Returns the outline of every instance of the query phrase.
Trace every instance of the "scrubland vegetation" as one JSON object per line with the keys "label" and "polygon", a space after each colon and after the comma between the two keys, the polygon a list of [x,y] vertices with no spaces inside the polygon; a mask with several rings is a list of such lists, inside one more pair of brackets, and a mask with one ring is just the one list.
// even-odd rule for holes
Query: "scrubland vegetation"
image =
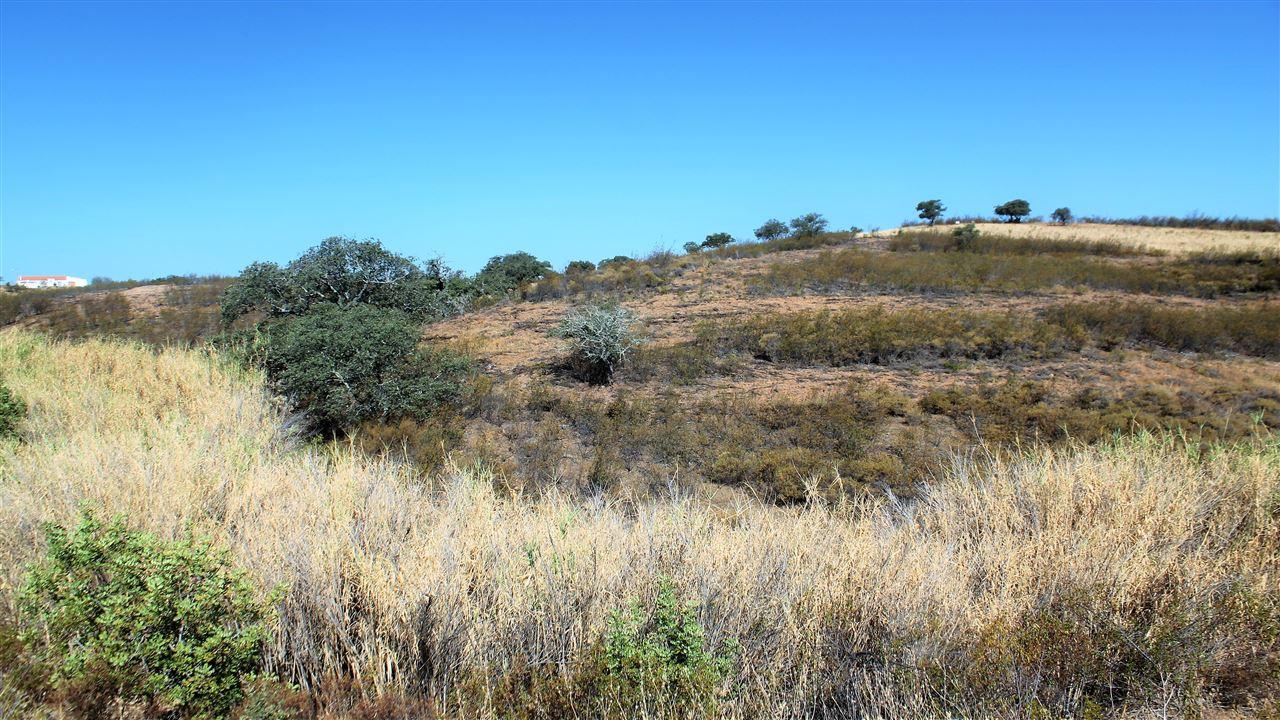
{"label": "scrubland vegetation", "polygon": [[[1261,718],[1280,711],[1280,532],[1280,255],[1266,246],[1180,247],[1178,228],[1159,228],[1174,244],[1073,233],[1068,207],[1044,235],[944,223],[946,206],[933,199],[916,207],[928,227],[891,234],[833,231],[820,213],[764,222],[749,243],[718,231],[676,253],[571,262],[560,272],[528,252],[495,256],[474,276],[392,253],[375,241],[329,238],[288,264],[254,263],[237,278],[56,293],[0,293],[13,328],[0,336],[0,714],[41,717],[460,718],[934,717],[938,718],[1197,717],[1221,710]],[[1010,200],[1000,228],[1026,229],[1030,208]]]}
{"label": "scrubland vegetation", "polygon": [[[554,491],[515,495],[485,470],[454,468],[430,481],[400,463],[360,455],[345,444],[299,445],[289,437],[259,375],[207,354],[93,340],[72,344],[9,332],[0,339],[0,373],[31,409],[3,459],[3,599],[9,612],[36,623],[16,589],[44,587],[63,556],[59,539],[34,575],[24,568],[44,555],[44,521],[69,529],[50,538],[104,538],[75,528],[84,502],[156,539],[133,537],[101,562],[137,546],[144,557],[186,552],[188,533],[207,538],[273,613],[257,655],[261,674],[238,671],[239,717],[755,717],[1053,717],[1199,713],[1207,705],[1259,710],[1274,706],[1280,625],[1276,578],[1280,449],[1273,436],[1200,448],[1154,434],[1013,455],[976,453],[945,463],[912,503],[864,494],[780,509],[746,498],[718,508],[680,491],[627,500]],[[199,680],[180,670],[142,685],[87,664],[74,683],[48,663],[69,661],[49,634],[5,642],[3,700],[20,715],[74,709],[104,683],[119,683],[111,714],[150,707],[182,713]],[[77,555],[74,568],[101,561]]]}

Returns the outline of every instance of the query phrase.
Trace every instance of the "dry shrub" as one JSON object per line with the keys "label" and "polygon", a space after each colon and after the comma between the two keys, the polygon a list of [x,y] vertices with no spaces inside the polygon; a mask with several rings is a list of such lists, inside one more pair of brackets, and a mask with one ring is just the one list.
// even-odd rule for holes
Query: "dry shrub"
{"label": "dry shrub", "polygon": [[966,291],[1026,292],[1056,287],[1083,287],[1112,290],[1211,297],[1224,294],[1274,291],[1280,288],[1280,260],[1255,264],[1225,264],[1176,260],[1145,262],[1070,255],[1063,256],[956,253],[883,253],[851,248],[837,251],[825,251],[815,258],[772,265],[766,274],[752,281],[755,289],[769,292],[842,291],[863,286],[905,291]]}
{"label": "dry shrub", "polygon": [[[519,670],[533,667],[541,678],[568,678],[605,631],[607,617],[630,597],[652,597],[661,574],[700,605],[696,615],[713,647],[732,637],[741,643],[740,664],[719,706],[722,717],[1012,717],[1198,712],[1206,702],[1245,706],[1275,695],[1279,664],[1280,446],[1274,438],[1196,453],[1152,435],[1104,445],[955,461],[915,502],[854,501],[779,509],[744,500],[736,507],[712,508],[686,497],[617,503],[546,493],[535,499],[495,495],[490,478],[454,471],[430,488],[405,466],[331,446],[290,447],[258,378],[195,353],[97,341],[69,345],[9,332],[0,338],[0,375],[32,405],[28,444],[3,449],[0,485],[0,600],[11,605],[16,580],[37,551],[39,521],[70,521],[84,502],[127,517],[167,538],[191,529],[213,535],[264,588],[282,584],[287,591],[267,665],[307,693],[343,677],[368,699],[388,693],[431,698],[442,713],[471,718],[506,716],[509,693],[540,692]],[[548,705],[556,717],[589,717],[589,708]]]}
{"label": "dry shrub", "polygon": [[[1149,255],[1166,255],[1164,251],[1155,250],[1116,240],[1091,240],[1075,238],[1018,237],[987,233],[981,234],[964,248],[965,252],[1012,255],[1056,254],[1125,257]],[[903,229],[889,239],[886,249],[896,252],[940,252],[960,250],[953,232],[936,230],[913,230]]]}
{"label": "dry shrub", "polygon": [[707,327],[702,330],[718,347],[751,353],[755,357],[777,362],[839,366],[863,363],[889,363],[902,360],[960,357],[964,358],[1045,357],[1080,348],[1086,334],[1046,323],[1030,315],[1013,313],[921,308],[893,310],[878,306],[834,311],[815,311],[759,315],[731,321],[719,327]]}
{"label": "dry shrub", "polygon": [[1067,304],[1047,309],[1045,319],[1066,328],[1082,328],[1091,333],[1102,347],[1109,348],[1127,344],[1154,345],[1178,351],[1214,352],[1227,351],[1263,357],[1280,358],[1280,303],[1268,302],[1206,307],[1180,307],[1147,303],[1096,302]]}

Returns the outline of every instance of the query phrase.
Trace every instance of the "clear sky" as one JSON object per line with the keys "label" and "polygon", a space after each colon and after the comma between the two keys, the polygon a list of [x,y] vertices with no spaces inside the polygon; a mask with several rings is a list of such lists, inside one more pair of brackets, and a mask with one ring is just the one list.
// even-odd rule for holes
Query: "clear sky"
{"label": "clear sky", "polygon": [[987,213],[1002,200],[1025,197],[1039,215],[1066,204],[1078,214],[1280,215],[1280,3],[965,3],[680,4],[0,3],[0,227],[5,245],[4,275],[51,273],[134,278],[177,273],[233,273],[255,259],[286,261],[326,236],[376,237],[395,250],[475,271],[490,255],[524,249],[557,263],[674,247],[722,230],[744,239],[765,219],[821,211],[837,226],[888,227],[910,218],[920,199],[941,198],[953,213]]}

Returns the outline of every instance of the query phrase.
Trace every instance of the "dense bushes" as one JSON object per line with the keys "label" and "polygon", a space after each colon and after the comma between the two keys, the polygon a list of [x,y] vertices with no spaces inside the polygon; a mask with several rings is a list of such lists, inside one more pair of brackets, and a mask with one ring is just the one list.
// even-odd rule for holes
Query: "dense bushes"
{"label": "dense bushes", "polygon": [[437,259],[421,265],[412,259],[389,252],[377,241],[357,241],[334,236],[325,240],[282,268],[274,263],[255,263],[246,268],[224,294],[222,306],[223,321],[229,323],[247,314],[256,313],[271,317],[303,316],[314,306],[328,304],[344,307],[360,304],[396,310],[426,320],[453,316],[468,306],[472,289],[459,274],[450,271]]}
{"label": "dense bushes", "polygon": [[332,437],[368,422],[425,421],[449,405],[461,392],[469,362],[450,351],[419,348],[419,324],[453,314],[465,307],[470,289],[438,261],[421,266],[411,259],[391,253],[374,240],[361,242],[331,237],[282,268],[270,263],[254,263],[224,293],[222,308],[224,322],[231,323],[245,316],[263,318],[255,327],[225,336],[221,343],[237,356],[262,364],[272,388],[305,414],[311,431]]}
{"label": "dense bushes", "polygon": [[4,385],[0,383],[0,440],[18,437],[18,426],[26,416],[27,407],[25,402]]}
{"label": "dense bushes", "polygon": [[885,363],[926,358],[962,357],[966,358],[1045,357],[1081,347],[1086,334],[1043,322],[1030,315],[996,312],[915,308],[892,310],[875,306],[831,312],[825,311],[756,315],[703,331],[713,335],[716,347],[750,353],[755,357],[776,362],[838,366],[862,363]]}
{"label": "dense bushes", "polygon": [[268,637],[269,608],[242,573],[230,567],[226,554],[202,540],[161,541],[150,535],[128,529],[119,518],[105,525],[86,511],[71,531],[55,525],[46,526],[46,558],[30,570],[19,597],[25,663],[84,718],[104,717],[108,708],[118,702],[143,704],[155,716],[214,718],[225,716],[242,696],[245,682],[261,669],[263,646]]}
{"label": "dense bushes", "polygon": [[344,307],[323,304],[291,322],[270,326],[263,361],[273,389],[306,413],[311,429],[331,435],[368,420],[427,419],[438,407],[458,397],[468,361],[448,351],[418,348],[419,326],[407,313],[360,304]]}

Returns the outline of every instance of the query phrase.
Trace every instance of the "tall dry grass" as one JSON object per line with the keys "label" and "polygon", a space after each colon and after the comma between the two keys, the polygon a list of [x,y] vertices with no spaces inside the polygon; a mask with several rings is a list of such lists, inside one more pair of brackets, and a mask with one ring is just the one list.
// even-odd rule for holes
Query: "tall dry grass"
{"label": "tall dry grass", "polygon": [[743,644],[739,664],[720,711],[730,717],[1028,717],[1040,713],[1186,714],[1206,702],[1244,704],[1275,690],[1278,557],[1280,553],[1280,448],[1275,441],[1199,455],[1151,436],[1101,447],[1035,452],[1022,459],[961,458],[915,503],[868,499],[782,511],[745,500],[731,509],[677,496],[631,502],[551,494],[535,498],[504,497],[482,471],[456,471],[430,484],[398,464],[365,458],[342,447],[296,447],[279,431],[284,416],[268,401],[259,379],[199,353],[99,341],[71,344],[7,332],[0,336],[0,378],[32,406],[24,444],[5,446],[0,461],[0,598],[11,607],[23,564],[36,556],[40,521],[70,522],[82,503],[92,504],[166,536],[190,526],[215,536],[262,585],[287,589],[268,664],[307,689],[344,676],[371,693],[387,688],[429,694],[459,717],[512,716],[520,709],[502,689],[515,668],[548,667],[569,672],[601,634],[607,614],[633,597],[650,597],[661,574],[701,602],[700,617],[714,645],[736,636]]}

